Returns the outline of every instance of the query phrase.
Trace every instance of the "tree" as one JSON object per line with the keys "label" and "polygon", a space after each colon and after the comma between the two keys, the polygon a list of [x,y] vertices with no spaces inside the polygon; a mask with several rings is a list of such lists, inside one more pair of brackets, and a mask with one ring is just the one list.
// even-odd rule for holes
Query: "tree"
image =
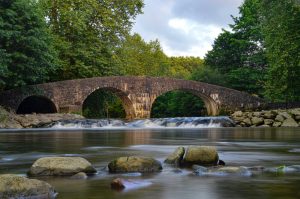
{"label": "tree", "polygon": [[132,26],[132,21],[136,16],[142,12],[143,0],[130,0],[126,1],[112,0],[101,1],[97,0],[39,0],[40,4],[44,11],[45,16],[48,20],[48,25],[52,33],[56,39],[56,49],[58,50],[60,61],[60,67],[53,77],[56,80],[91,77],[93,76],[114,75],[119,73],[119,69],[115,67],[113,60],[113,54],[122,41],[129,32]]}
{"label": "tree", "polygon": [[142,38],[139,34],[136,33],[132,35],[128,35],[120,47],[116,52],[116,61],[118,64],[118,68],[122,69],[122,74],[126,75],[157,76],[167,76],[169,73],[169,65],[170,65],[168,57],[163,53],[162,49],[158,40],[151,41],[147,43]]}
{"label": "tree", "polygon": [[49,73],[55,69],[56,59],[56,55],[51,45],[52,40],[47,30],[46,24],[37,5],[36,1],[30,0],[5,0],[0,2],[0,83],[0,89],[7,89],[24,85],[44,82],[49,79]]}
{"label": "tree", "polygon": [[202,67],[204,62],[203,59],[202,59],[198,57],[170,57],[170,64],[169,71],[170,69],[169,76],[176,78],[187,79],[189,79],[191,75],[191,74],[199,68]]}
{"label": "tree", "polygon": [[173,91],[166,93],[163,95],[158,97],[152,106],[151,115],[152,118],[174,117],[189,117],[202,116],[207,114],[206,109],[204,103],[199,97],[192,94],[188,92],[178,91]]}
{"label": "tree", "polygon": [[109,91],[102,90],[98,90],[89,95],[88,97],[85,101],[83,105],[83,115],[87,118],[125,118],[126,116],[125,110],[124,110],[121,99],[118,97],[113,93]]}
{"label": "tree", "polygon": [[222,74],[216,69],[214,69],[208,66],[204,65],[205,66],[198,67],[191,75],[191,80],[199,81],[222,86],[226,86],[225,76]]}
{"label": "tree", "polygon": [[264,81],[267,65],[263,36],[262,36],[260,23],[259,0],[245,0],[243,4],[240,8],[240,17],[233,17],[235,23],[230,26],[232,30],[230,31],[223,30],[223,31],[214,42],[212,50],[208,52],[205,58],[205,65],[217,70],[223,75],[227,85],[232,88],[257,94],[262,94]]}
{"label": "tree", "polygon": [[266,87],[266,96],[273,101],[300,101],[300,25],[300,5],[299,1],[293,0],[279,0],[275,1],[267,0],[263,0],[261,3],[261,11],[262,31],[264,36],[269,66],[267,76]]}

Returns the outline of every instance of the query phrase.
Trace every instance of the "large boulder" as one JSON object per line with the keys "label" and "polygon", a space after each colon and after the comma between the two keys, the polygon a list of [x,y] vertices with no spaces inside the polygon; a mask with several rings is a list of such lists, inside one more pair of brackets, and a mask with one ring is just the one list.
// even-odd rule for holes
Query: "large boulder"
{"label": "large boulder", "polygon": [[55,198],[57,194],[50,184],[47,183],[39,180],[34,179],[30,179],[23,177],[15,175],[6,174],[4,175],[0,175],[0,198],[3,199],[27,199],[31,198],[38,199],[51,199]]}
{"label": "large boulder", "polygon": [[284,121],[281,126],[284,127],[298,127],[299,126],[297,122],[292,118],[289,118],[285,120]]}
{"label": "large boulder", "polygon": [[234,117],[243,117],[243,112],[241,111],[237,111],[233,113],[232,116],[232,117],[236,118]]}
{"label": "large boulder", "polygon": [[189,146],[187,150],[183,159],[183,165],[186,166],[191,166],[195,164],[203,166],[208,166],[217,165],[219,158],[216,148],[211,146]]}
{"label": "large boulder", "polygon": [[251,120],[248,118],[247,118],[243,120],[243,123],[247,126],[251,126],[252,124]]}
{"label": "large boulder", "polygon": [[275,114],[271,111],[267,111],[265,112],[264,113],[263,118],[268,119],[275,119]]}
{"label": "large boulder", "polygon": [[275,121],[282,122],[286,119],[281,115],[277,115],[275,119]]}
{"label": "large boulder", "polygon": [[109,163],[108,168],[109,168],[109,172],[114,173],[120,173],[137,172],[146,173],[153,172],[157,172],[162,170],[162,166],[160,162],[154,159],[149,157],[144,157],[130,156],[128,157],[120,157],[113,161]]}
{"label": "large boulder", "polygon": [[288,112],[283,111],[285,112],[279,112],[279,115],[283,116],[286,120],[287,119],[292,118],[292,114],[291,116]]}
{"label": "large boulder", "polygon": [[296,117],[296,116],[300,116],[300,108],[296,108],[298,109],[293,109],[289,112]]}
{"label": "large boulder", "polygon": [[251,120],[252,124],[256,126],[258,126],[264,124],[264,119],[259,117],[252,117]]}
{"label": "large boulder", "polygon": [[265,125],[272,125],[274,122],[274,120],[270,119],[265,119],[264,122]]}
{"label": "large boulder", "polygon": [[178,147],[173,153],[168,156],[164,162],[168,164],[170,164],[179,165],[182,160],[185,153],[185,148],[183,147]]}
{"label": "large boulder", "polygon": [[28,175],[33,176],[71,176],[80,172],[83,172],[89,174],[96,173],[96,171],[94,167],[86,159],[79,157],[44,157],[46,158],[41,158],[34,162],[34,163],[31,167],[28,173]]}
{"label": "large boulder", "polygon": [[275,127],[279,127],[283,124],[280,122],[274,122],[272,126]]}

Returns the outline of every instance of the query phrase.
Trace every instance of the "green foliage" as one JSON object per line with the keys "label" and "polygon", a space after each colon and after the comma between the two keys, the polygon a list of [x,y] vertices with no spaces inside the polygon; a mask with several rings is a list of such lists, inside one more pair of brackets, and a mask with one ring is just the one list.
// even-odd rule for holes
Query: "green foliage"
{"label": "green foliage", "polygon": [[264,85],[265,71],[264,69],[257,69],[250,67],[244,67],[233,70],[232,70],[226,75],[227,79],[227,84],[234,88],[238,90],[241,90],[247,92],[251,94],[256,94],[262,96],[263,94],[263,90],[261,89]]}
{"label": "green foliage", "polygon": [[276,1],[268,0],[245,0],[243,4],[240,8],[240,17],[233,18],[235,24],[231,25],[232,31],[223,31],[215,41],[212,51],[208,52],[205,59],[205,64],[211,68],[219,70],[224,76],[227,86],[240,90],[263,96],[274,101],[300,101],[300,50],[300,8],[299,1],[295,0],[280,0]]}
{"label": "green foliage", "polygon": [[224,74],[224,73],[228,73],[231,69],[236,69],[242,66],[241,54],[239,41],[237,35],[228,31],[224,31],[215,40],[213,45],[213,49],[206,54],[205,61],[205,65],[217,70]]}
{"label": "green foliage", "polygon": [[55,69],[56,61],[56,55],[51,45],[52,40],[47,30],[46,24],[36,3],[36,1],[30,0],[13,0],[11,1],[5,0],[0,2],[0,83],[0,89],[7,89],[21,86],[29,84],[34,84],[43,82],[49,80],[49,73]]}
{"label": "green foliage", "polygon": [[53,80],[58,80],[90,77],[97,76],[106,76],[119,74],[119,68],[114,67],[113,54],[116,48],[129,32],[132,26],[132,21],[136,15],[142,12],[143,0],[131,0],[127,1],[111,0],[102,1],[94,0],[39,0],[40,4],[44,11],[45,16],[48,20],[48,25],[55,38],[56,49],[58,50],[60,61],[60,67],[53,76]]}
{"label": "green foliage", "polygon": [[127,36],[118,50],[117,50],[115,59],[118,64],[118,68],[122,69],[122,74],[126,75],[145,76],[164,76],[168,75],[169,63],[168,57],[164,53],[161,48],[160,44],[158,40],[152,41],[148,43],[143,40],[139,34],[135,33],[135,34]]}
{"label": "green foliage", "polygon": [[119,98],[111,92],[109,91],[105,91],[100,89],[92,93],[85,101],[83,105],[83,115],[87,118],[125,118],[126,116],[125,111],[123,107],[121,99]]}
{"label": "green foliage", "polygon": [[176,117],[188,117],[206,115],[206,109],[203,102],[199,97],[187,92],[177,91],[172,91],[158,97],[152,106],[151,115],[152,118]]}
{"label": "green foliage", "polygon": [[196,70],[203,66],[204,60],[198,57],[170,57],[170,64],[168,76],[170,76],[176,78],[185,79],[189,79],[192,73]]}
{"label": "green foliage", "polygon": [[228,31],[224,30],[215,41],[212,50],[208,52],[205,58],[205,65],[217,70],[224,76],[222,79],[226,80],[225,85],[232,88],[260,95],[263,95],[263,87],[266,71],[267,63],[264,45],[264,42],[260,27],[260,23],[259,0],[245,0],[243,4],[240,8],[240,17],[233,17],[234,21],[234,25],[231,25],[232,31]]}
{"label": "green foliage", "polygon": [[208,83],[213,84],[224,86],[226,85],[225,77],[216,69],[210,68],[212,67],[206,66],[205,65],[200,67],[199,67],[193,72],[191,76],[191,80],[199,81]]}
{"label": "green foliage", "polygon": [[273,101],[300,101],[300,6],[299,1],[293,0],[276,0],[278,1],[263,0],[261,2],[262,24],[262,29],[265,40],[265,44],[267,51],[267,56],[269,64],[266,85],[266,96]]}

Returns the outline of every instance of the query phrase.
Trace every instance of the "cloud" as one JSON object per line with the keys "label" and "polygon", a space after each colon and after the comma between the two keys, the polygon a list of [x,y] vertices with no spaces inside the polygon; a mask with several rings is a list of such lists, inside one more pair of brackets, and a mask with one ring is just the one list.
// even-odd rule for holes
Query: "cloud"
{"label": "cloud", "polygon": [[161,43],[163,49],[166,54],[170,56],[197,56],[204,57],[207,51],[211,49],[211,45],[223,28],[228,28],[227,24],[232,23],[231,14],[236,16],[238,12],[238,7],[242,2],[242,0],[197,0],[145,0],[144,14],[137,17],[136,23],[133,29],[133,31],[138,33],[147,41],[158,39]]}
{"label": "cloud", "polygon": [[232,21],[230,15],[238,15],[238,8],[241,4],[242,0],[195,0],[188,0],[180,1],[182,0],[177,0],[173,8],[173,14],[177,16],[182,18],[186,18],[194,20],[202,24],[213,24],[221,26],[226,26]]}

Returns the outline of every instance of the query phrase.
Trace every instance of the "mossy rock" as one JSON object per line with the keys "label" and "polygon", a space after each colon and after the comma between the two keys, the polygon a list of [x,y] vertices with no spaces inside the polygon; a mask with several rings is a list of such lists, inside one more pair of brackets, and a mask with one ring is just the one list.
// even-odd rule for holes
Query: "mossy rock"
{"label": "mossy rock", "polygon": [[180,147],[176,148],[174,152],[168,156],[164,162],[168,164],[170,164],[179,165],[182,160],[185,153],[185,148],[183,147]]}
{"label": "mossy rock", "polygon": [[183,159],[183,165],[186,166],[191,166],[195,164],[203,166],[208,166],[217,165],[219,158],[216,148],[217,147],[207,146],[189,146],[187,150]]}
{"label": "mossy rock", "polygon": [[34,162],[34,163],[31,167],[28,173],[28,175],[33,176],[71,176],[80,172],[83,172],[87,174],[91,174],[96,173],[96,171],[94,167],[86,159],[79,157],[44,157],[46,158],[41,158]]}
{"label": "mossy rock", "polygon": [[113,161],[109,163],[108,168],[109,168],[109,172],[114,173],[124,173],[137,172],[146,173],[153,172],[157,172],[162,170],[162,166],[160,162],[154,159],[149,157],[144,157],[130,156],[128,157],[120,157]]}
{"label": "mossy rock", "polygon": [[34,179],[30,179],[20,176],[8,174],[4,174],[6,175],[0,175],[0,198],[3,199],[51,199],[56,198],[57,193],[56,192],[51,185],[43,181],[38,180]]}

